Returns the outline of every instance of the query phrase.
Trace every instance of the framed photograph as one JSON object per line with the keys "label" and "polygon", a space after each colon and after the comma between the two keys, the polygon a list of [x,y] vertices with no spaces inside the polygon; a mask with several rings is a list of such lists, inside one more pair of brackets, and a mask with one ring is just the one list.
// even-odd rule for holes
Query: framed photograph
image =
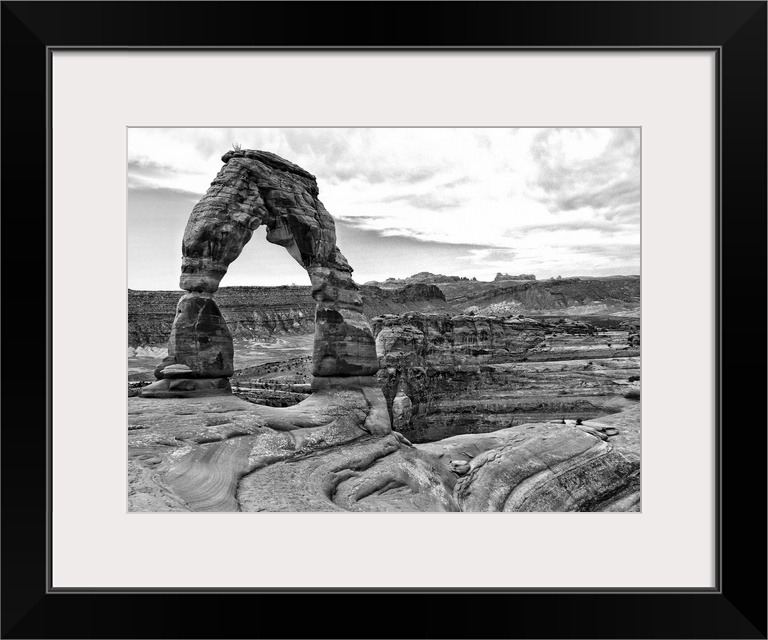
{"label": "framed photograph", "polygon": [[[17,281],[31,260],[19,251],[45,232],[46,256],[34,261],[48,292],[35,345],[45,343],[46,385],[25,385],[22,414],[4,428],[3,637],[117,637],[360,636],[327,624],[328,596],[354,603],[384,595],[411,609],[450,604],[460,594],[465,611],[409,630],[392,614],[371,634],[384,637],[766,637],[765,421],[746,411],[745,388],[764,390],[765,368],[734,309],[764,302],[766,207],[766,2],[632,3],[47,3],[7,2],[2,6],[6,236],[14,239],[6,269]],[[200,604],[301,607],[306,614],[286,629],[280,616],[251,623],[178,615],[151,626],[136,611]],[[27,338],[14,341],[8,362],[29,362]],[[489,605],[526,615],[489,615]],[[5,410],[22,404],[14,389]]]}

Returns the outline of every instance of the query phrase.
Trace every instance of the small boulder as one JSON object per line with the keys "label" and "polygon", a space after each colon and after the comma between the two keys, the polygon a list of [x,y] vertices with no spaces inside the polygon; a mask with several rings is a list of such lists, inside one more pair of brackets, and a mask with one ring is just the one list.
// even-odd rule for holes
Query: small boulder
{"label": "small boulder", "polygon": [[161,371],[163,378],[191,378],[196,377],[194,372],[189,366],[180,364],[175,364],[166,367]]}
{"label": "small boulder", "polygon": [[449,464],[451,471],[457,475],[462,476],[467,474],[470,470],[470,465],[468,461],[462,460],[451,460]]}

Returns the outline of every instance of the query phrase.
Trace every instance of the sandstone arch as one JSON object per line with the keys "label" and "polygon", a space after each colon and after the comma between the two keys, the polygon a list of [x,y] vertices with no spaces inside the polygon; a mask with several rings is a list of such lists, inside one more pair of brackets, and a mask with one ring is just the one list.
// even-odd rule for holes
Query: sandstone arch
{"label": "sandstone arch", "polygon": [[[313,359],[313,375],[317,378],[371,377],[380,369],[371,328],[362,313],[362,300],[350,266],[337,247],[334,220],[318,198],[319,191],[315,177],[300,167],[268,152],[255,150],[228,151],[222,158],[224,165],[201,200],[193,208],[183,237],[180,288],[186,291],[179,301],[168,348],[168,357],[154,370],[158,381],[143,390],[143,397],[189,397],[232,393],[227,379],[233,374],[233,338],[213,297],[226,271],[261,224],[267,226],[267,241],[283,247],[308,272],[316,305]],[[367,381],[358,380],[357,386],[369,386]],[[328,386],[316,380],[317,388]]]}

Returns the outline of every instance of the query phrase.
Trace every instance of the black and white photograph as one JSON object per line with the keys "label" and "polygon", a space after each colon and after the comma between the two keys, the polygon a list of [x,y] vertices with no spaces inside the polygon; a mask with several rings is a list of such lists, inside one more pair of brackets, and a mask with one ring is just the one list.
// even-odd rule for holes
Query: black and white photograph
{"label": "black and white photograph", "polygon": [[128,299],[128,512],[640,512],[641,408],[640,317],[641,131],[639,127],[465,128],[131,128],[127,131]]}

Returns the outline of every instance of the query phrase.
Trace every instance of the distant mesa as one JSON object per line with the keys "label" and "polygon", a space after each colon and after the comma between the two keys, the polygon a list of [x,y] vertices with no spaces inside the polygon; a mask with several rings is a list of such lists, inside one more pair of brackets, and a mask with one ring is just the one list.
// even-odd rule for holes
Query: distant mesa
{"label": "distant mesa", "polygon": [[402,287],[401,286],[417,284],[433,284],[459,282],[477,282],[476,277],[470,278],[458,276],[451,276],[426,272],[420,272],[409,277],[403,278],[388,278],[384,281],[368,281],[364,285],[377,286],[383,288]]}
{"label": "distant mesa", "polygon": [[515,275],[503,274],[499,272],[494,279],[497,283],[499,281],[512,280],[536,280],[536,276],[532,274],[525,274]]}
{"label": "distant mesa", "polygon": [[[369,281],[364,284],[386,288],[399,287],[414,284],[438,284],[478,282],[477,277],[472,277],[452,276],[440,274],[434,274],[430,272],[420,272],[411,276],[403,278],[398,278],[390,277],[383,281]],[[527,281],[536,280],[536,276],[532,274],[511,275],[498,272],[492,282],[497,282],[511,280],[523,280]]]}

